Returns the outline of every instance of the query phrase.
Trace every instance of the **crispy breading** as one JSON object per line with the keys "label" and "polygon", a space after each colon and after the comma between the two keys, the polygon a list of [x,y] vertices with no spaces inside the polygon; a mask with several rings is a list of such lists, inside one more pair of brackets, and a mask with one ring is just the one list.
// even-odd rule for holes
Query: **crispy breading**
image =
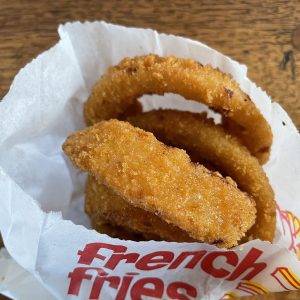
{"label": "crispy breading", "polygon": [[123,59],[118,65],[110,68],[98,81],[95,85],[92,92],[84,106],[84,115],[88,125],[94,124],[100,121],[112,118],[118,118],[141,96],[145,94],[157,94],[162,95],[169,92],[179,94],[188,99],[204,103],[236,123],[241,128],[243,133],[242,137],[245,144],[253,155],[257,157],[262,164],[268,160],[270,149],[272,142],[272,135],[271,128],[258,109],[251,100],[240,88],[236,81],[226,74],[217,69],[213,69],[210,65],[203,65],[196,61],[190,59],[178,58],[173,56],[167,57],[160,57],[156,55],[150,54],[149,55]]}
{"label": "crispy breading", "polygon": [[100,233],[108,235],[111,237],[116,238],[123,240],[142,241],[153,240],[157,241],[161,241],[160,237],[153,234],[145,234],[140,232],[136,232],[131,229],[124,226],[119,226],[115,224],[110,220],[104,218],[98,215],[99,214],[95,214],[90,216],[91,218],[92,227],[97,231]]}
{"label": "crispy breading", "polygon": [[252,198],[245,193],[241,192],[231,180],[227,180],[218,174],[211,172],[204,167],[191,162],[189,157],[184,150],[169,147],[157,140],[153,134],[132,126],[128,123],[116,120],[110,120],[101,122],[84,130],[78,131],[69,136],[63,145],[63,149],[75,166],[92,174],[98,182],[106,185],[128,202],[135,206],[139,207],[160,216],[166,222],[177,226],[188,233],[192,237],[203,242],[212,243],[220,239],[219,246],[228,247],[234,246],[244,236],[246,231],[254,224],[256,215],[255,203]]}
{"label": "crispy breading", "polygon": [[98,183],[92,176],[88,176],[86,187],[86,191],[85,206],[87,214],[90,216],[93,223],[97,223],[97,219],[102,219],[109,220],[110,223],[114,225],[127,228],[136,233],[151,235],[157,240],[158,239],[167,241],[186,242],[196,241],[185,232],[179,228],[171,224],[169,224],[154,214],[140,208],[132,205],[103,184]]}
{"label": "crispy breading", "polygon": [[126,118],[131,124],[151,132],[161,141],[176,147],[184,149],[189,153],[193,153],[193,157],[197,156],[200,160],[204,159],[216,166],[217,170],[231,177],[237,184],[239,188],[252,196],[256,203],[257,215],[256,221],[254,225],[247,233],[247,239],[258,239],[272,241],[275,233],[276,219],[276,204],[274,198],[274,193],[270,185],[267,177],[263,169],[255,157],[250,154],[247,148],[242,145],[238,139],[227,133],[222,127],[215,124],[212,119],[207,119],[206,114],[201,114],[171,110],[157,110]]}

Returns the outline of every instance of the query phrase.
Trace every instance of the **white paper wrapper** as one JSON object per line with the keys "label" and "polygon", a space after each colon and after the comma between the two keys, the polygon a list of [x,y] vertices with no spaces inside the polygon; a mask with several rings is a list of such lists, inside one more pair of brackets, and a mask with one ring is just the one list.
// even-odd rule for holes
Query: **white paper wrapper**
{"label": "white paper wrapper", "polygon": [[0,251],[0,293],[10,298],[15,299],[30,300],[34,299],[53,300],[55,299],[35,277],[30,273],[25,270],[21,267],[11,258],[6,249],[2,248]]}
{"label": "white paper wrapper", "polygon": [[[98,22],[81,24],[77,22],[59,27],[60,41],[52,48],[42,54],[20,71],[0,106],[0,191],[1,195],[0,228],[6,248],[13,259],[27,271],[16,278],[16,282],[30,274],[56,299],[224,299],[237,295],[254,295],[275,291],[300,289],[300,262],[296,259],[300,252],[300,205],[297,199],[300,194],[300,139],[297,130],[284,110],[277,104],[272,104],[270,97],[247,78],[245,67],[201,43],[179,37],[161,34],[148,29],[129,28]],[[145,54],[151,52],[164,56],[171,54],[195,59],[204,64],[209,64],[231,74],[259,108],[272,127],[274,141],[270,160],[264,167],[274,189],[278,205],[277,240],[272,244],[256,240],[230,250],[223,250],[209,245],[196,243],[138,242],[116,240],[88,229],[89,221],[83,211],[83,189],[86,175],[73,168],[62,153],[61,146],[65,138],[75,130],[84,127],[82,115],[82,104],[87,98],[94,83],[109,66],[118,63],[123,57]],[[196,103],[165,100],[163,105],[197,111],[204,107]],[[144,97],[146,109],[155,108],[159,105],[156,98]],[[8,291],[9,285],[0,280],[0,291]],[[15,298],[27,299],[19,294],[11,292]],[[28,289],[40,289],[29,284]]]}

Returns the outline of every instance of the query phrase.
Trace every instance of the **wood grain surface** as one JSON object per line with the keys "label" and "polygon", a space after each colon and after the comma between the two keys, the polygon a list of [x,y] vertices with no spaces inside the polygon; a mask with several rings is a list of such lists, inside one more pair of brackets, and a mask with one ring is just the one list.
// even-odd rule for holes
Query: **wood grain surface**
{"label": "wood grain surface", "polygon": [[[145,27],[150,27],[159,31],[188,37],[199,40],[248,66],[250,78],[253,80],[286,109],[299,129],[300,125],[300,14],[300,2],[288,0],[240,1],[229,0],[215,1],[149,1],[145,0],[135,1],[86,1],[82,0],[72,1],[26,1],[16,0],[12,1],[0,0],[0,99],[6,94],[13,79],[19,69],[40,53],[55,44],[58,39],[57,26],[63,22],[78,20],[101,20],[130,26]],[[300,298],[300,293],[283,293],[277,299],[295,299]],[[275,299],[268,296],[259,299]]]}

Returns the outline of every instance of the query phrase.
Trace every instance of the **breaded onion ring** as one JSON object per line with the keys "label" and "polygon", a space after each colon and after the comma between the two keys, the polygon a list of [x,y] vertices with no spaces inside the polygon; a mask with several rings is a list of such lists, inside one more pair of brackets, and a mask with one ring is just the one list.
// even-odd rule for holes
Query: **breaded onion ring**
{"label": "breaded onion ring", "polygon": [[101,223],[105,220],[114,226],[118,226],[121,228],[126,228],[126,232],[138,233],[143,236],[151,237],[155,240],[160,240],[182,242],[191,242],[195,240],[188,236],[188,234],[177,227],[164,221],[154,214],[140,208],[131,205],[103,184],[98,183],[92,176],[88,176],[86,187],[86,191],[85,206],[87,214],[91,217],[94,229],[99,228],[97,224]]}
{"label": "breaded onion ring", "polygon": [[228,247],[234,246],[244,236],[246,231],[254,224],[256,211],[254,202],[251,197],[241,191],[231,182],[221,176],[211,172],[201,165],[193,164],[184,150],[168,147],[156,139],[153,134],[134,127],[128,123],[116,120],[110,120],[101,122],[93,126],[77,132],[68,137],[63,146],[64,151],[69,157],[74,165],[88,172],[96,178],[99,183],[103,183],[129,203],[160,216],[163,220],[176,226],[187,232],[191,237],[204,242],[213,243],[217,240],[221,241],[219,246]]}
{"label": "breaded onion ring", "polygon": [[217,167],[218,171],[223,172],[234,180],[240,189],[251,195],[256,202],[257,216],[255,224],[247,233],[248,239],[257,239],[272,241],[274,237],[276,222],[276,205],[274,199],[274,193],[264,172],[261,166],[255,157],[251,156],[247,148],[242,145],[238,139],[226,133],[222,127],[214,124],[213,119],[207,119],[205,114],[201,114],[171,110],[157,110],[126,118],[130,123],[154,134],[156,138],[165,143],[176,147],[185,149],[188,153],[192,153],[195,158],[196,154],[201,159],[207,160]]}
{"label": "breaded onion ring", "polygon": [[191,99],[205,104],[229,118],[243,128],[245,139],[254,141],[248,144],[250,152],[255,156],[263,163],[268,159],[270,149],[272,142],[272,133],[269,125],[260,112],[248,96],[241,90],[236,82],[229,76],[216,69],[214,69],[209,65],[203,65],[193,60],[173,57],[161,57],[151,54],[150,55],[124,59],[117,65],[108,69],[108,70],[95,85],[91,94],[84,106],[84,113],[87,124],[91,125],[100,121],[118,117],[141,96],[145,94],[157,94],[161,95],[168,92],[180,94],[187,99]]}
{"label": "breaded onion ring", "polygon": [[107,219],[103,218],[100,216],[96,214],[97,215],[92,215],[90,216],[93,229],[94,229],[100,233],[108,235],[111,237],[116,238],[123,240],[142,241],[153,240],[157,241],[161,241],[161,238],[158,236],[150,234],[149,235],[138,232],[135,232],[129,228],[127,228],[123,226],[119,226]]}
{"label": "breaded onion ring", "polygon": [[[252,143],[253,145],[256,141],[249,138],[245,129],[245,128],[236,123],[232,120],[231,119],[224,116],[222,116],[221,123],[223,128],[230,134],[239,138],[240,141],[249,149],[253,148]],[[261,154],[262,152],[261,161],[263,161],[264,162],[268,160],[269,154],[268,150],[266,149],[267,152],[264,152],[262,148]]]}

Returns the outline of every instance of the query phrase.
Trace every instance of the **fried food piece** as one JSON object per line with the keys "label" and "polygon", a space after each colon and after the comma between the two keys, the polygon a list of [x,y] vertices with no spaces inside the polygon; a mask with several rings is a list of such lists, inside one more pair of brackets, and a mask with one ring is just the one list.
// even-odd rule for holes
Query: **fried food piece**
{"label": "fried food piece", "polygon": [[137,101],[136,101],[129,106],[126,109],[119,117],[120,120],[126,119],[126,117],[133,115],[135,115],[143,112],[143,109],[141,103]]}
{"label": "fried food piece", "polygon": [[118,117],[141,96],[145,94],[157,94],[162,95],[169,92],[179,94],[188,99],[194,100],[205,104],[233,121],[244,129],[244,139],[253,141],[247,144],[251,153],[255,156],[263,163],[267,161],[272,141],[272,135],[271,128],[258,109],[247,95],[241,90],[236,82],[229,76],[216,69],[214,69],[209,65],[203,65],[198,62],[188,59],[178,58],[173,56],[167,57],[161,57],[151,54],[150,55],[124,59],[117,65],[108,69],[107,73],[103,75],[94,87],[92,93],[84,105],[84,114],[87,124],[91,125],[100,121]]}
{"label": "fried food piece", "polygon": [[126,228],[120,226],[112,225],[109,221],[104,219],[99,216],[95,217],[95,215],[92,215],[91,218],[92,227],[97,231],[100,233],[108,235],[114,238],[118,238],[124,240],[130,240],[137,241],[144,240],[143,236],[132,231]]}
{"label": "fried food piece", "polygon": [[193,156],[197,155],[202,159],[206,159],[209,163],[213,163],[219,171],[231,177],[242,191],[246,192],[252,196],[256,203],[257,215],[255,224],[247,233],[247,239],[258,239],[272,241],[275,233],[276,219],[276,204],[274,198],[274,194],[267,177],[257,159],[250,154],[247,148],[242,145],[238,139],[226,133],[222,127],[215,124],[212,119],[207,119],[206,114],[201,114],[171,110],[157,110],[126,118],[130,123],[154,134],[158,140],[176,147],[185,149],[189,153],[193,153]]}
{"label": "fried food piece", "polygon": [[193,242],[195,240],[188,236],[188,234],[177,227],[167,223],[154,214],[137,207],[131,205],[103,184],[99,184],[92,176],[88,176],[86,187],[86,194],[85,205],[87,214],[90,216],[93,223],[98,223],[98,219],[102,219],[109,220],[110,223],[117,226],[126,228],[132,232],[138,233],[141,235],[145,235],[152,236],[156,240],[161,240],[181,242]]}
{"label": "fried food piece", "polygon": [[141,241],[152,240],[158,241],[162,240],[158,236],[149,234],[150,235],[139,233],[141,232],[135,232],[130,229],[123,226],[114,225],[111,221],[100,217],[99,215],[92,215],[91,218],[92,227],[97,231],[100,233],[108,235],[111,237],[116,238],[123,240]]}
{"label": "fried food piece", "polygon": [[[222,116],[221,123],[222,123],[222,127],[229,133],[234,136],[238,137],[241,142],[249,149],[253,148],[252,147],[252,144],[256,142],[255,141],[251,139],[248,138],[248,136],[247,132],[244,127],[239,125],[229,118]],[[261,148],[261,158],[262,156],[264,162],[268,160],[269,154],[269,149],[265,148]]]}
{"label": "fried food piece", "polygon": [[168,147],[156,139],[153,134],[134,127],[128,123],[116,120],[110,120],[101,122],[93,126],[77,132],[68,137],[63,146],[64,151],[76,167],[88,172],[96,178],[98,182],[106,185],[132,205],[141,208],[157,215],[167,222],[177,226],[188,233],[191,237],[204,242],[211,243],[220,240],[219,246],[226,247],[234,246],[244,235],[247,230],[254,224],[256,211],[254,202],[251,197],[241,191],[234,185],[232,180],[227,180],[218,174],[211,172],[202,166],[193,164],[184,150]]}

